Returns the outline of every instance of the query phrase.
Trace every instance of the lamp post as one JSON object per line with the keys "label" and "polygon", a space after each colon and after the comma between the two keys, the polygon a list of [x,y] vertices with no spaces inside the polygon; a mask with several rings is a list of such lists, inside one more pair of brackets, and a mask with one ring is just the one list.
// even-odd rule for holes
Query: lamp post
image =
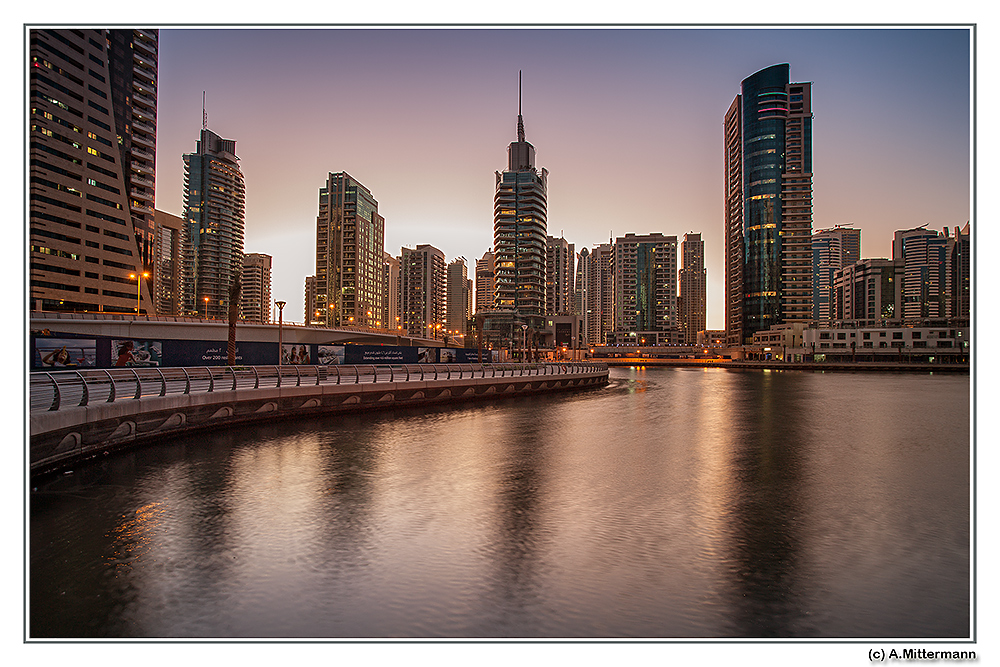
{"label": "lamp post", "polygon": [[205,319],[208,319],[208,309],[209,297],[204,297],[205,307]]}
{"label": "lamp post", "polygon": [[526,331],[529,325],[526,324],[522,324],[521,326],[523,334],[522,339],[522,363],[526,361]]}
{"label": "lamp post", "polygon": [[137,317],[140,313],[141,297],[141,281],[142,277],[149,277],[149,272],[144,272],[140,274],[130,274],[130,278],[134,278],[137,279],[137,302],[136,313]]}
{"label": "lamp post", "polygon": [[276,301],[275,304],[278,308],[279,331],[278,332],[278,366],[282,365],[282,331],[283,321],[282,317],[283,313],[283,308],[287,303],[283,301]]}

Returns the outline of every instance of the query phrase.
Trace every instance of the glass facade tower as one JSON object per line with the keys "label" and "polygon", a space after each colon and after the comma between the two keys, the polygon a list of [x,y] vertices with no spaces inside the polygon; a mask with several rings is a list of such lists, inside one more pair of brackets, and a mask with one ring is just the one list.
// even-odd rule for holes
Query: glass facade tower
{"label": "glass facade tower", "polygon": [[732,344],[746,343],[754,333],[782,323],[810,323],[812,316],[812,120],[810,83],[789,83],[789,64],[778,64],[762,70],[743,80],[741,92],[730,108],[725,120],[726,150],[727,337]]}

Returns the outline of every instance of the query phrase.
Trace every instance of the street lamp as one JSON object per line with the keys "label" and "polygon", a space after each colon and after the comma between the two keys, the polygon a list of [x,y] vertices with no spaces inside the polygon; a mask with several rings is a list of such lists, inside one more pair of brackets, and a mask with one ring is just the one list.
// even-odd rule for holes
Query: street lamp
{"label": "street lamp", "polygon": [[208,319],[208,309],[209,297],[205,296],[207,297],[204,297],[205,307],[205,319]]}
{"label": "street lamp", "polygon": [[522,362],[526,362],[526,330],[529,326],[526,324],[522,324],[521,326],[523,334],[522,343]]}
{"label": "street lamp", "polygon": [[141,295],[141,279],[144,277],[149,278],[149,272],[144,272],[140,274],[130,274],[130,279],[137,279],[137,304],[136,313],[137,317],[140,313]]}
{"label": "street lamp", "polygon": [[283,308],[287,303],[283,301],[276,301],[275,304],[278,308],[279,329],[278,342],[278,366],[282,365],[282,330],[283,322],[282,318],[283,312]]}

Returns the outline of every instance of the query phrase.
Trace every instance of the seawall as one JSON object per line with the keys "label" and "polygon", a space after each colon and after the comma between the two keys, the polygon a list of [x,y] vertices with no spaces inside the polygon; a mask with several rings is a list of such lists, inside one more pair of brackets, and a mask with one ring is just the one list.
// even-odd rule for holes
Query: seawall
{"label": "seawall", "polygon": [[500,398],[551,392],[595,388],[608,384],[607,366],[590,366],[553,374],[544,374],[451,378],[328,384],[287,384],[273,387],[224,389],[193,393],[171,393],[87,404],[53,410],[34,410],[29,415],[30,443],[29,455],[30,473],[35,475],[58,471],[83,460],[115,451],[203,430],[277,419],[291,419],[350,411],[371,410]]}

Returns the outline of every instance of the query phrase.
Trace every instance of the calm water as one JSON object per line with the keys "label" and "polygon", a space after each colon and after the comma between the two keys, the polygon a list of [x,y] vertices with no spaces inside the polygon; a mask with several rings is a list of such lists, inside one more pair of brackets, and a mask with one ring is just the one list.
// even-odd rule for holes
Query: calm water
{"label": "calm water", "polygon": [[38,485],[30,494],[29,620],[31,637],[795,637],[968,637],[970,633],[970,487],[969,376],[612,368],[610,386],[595,391],[428,410],[342,416],[220,432],[113,457]]}

